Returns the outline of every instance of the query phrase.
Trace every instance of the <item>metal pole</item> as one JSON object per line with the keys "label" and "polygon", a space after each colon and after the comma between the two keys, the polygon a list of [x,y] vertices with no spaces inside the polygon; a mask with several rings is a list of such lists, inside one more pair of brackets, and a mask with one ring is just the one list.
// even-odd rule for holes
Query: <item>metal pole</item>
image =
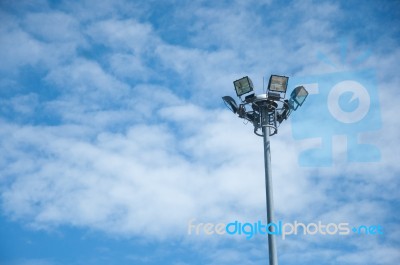
{"label": "metal pole", "polygon": [[[267,220],[268,224],[272,224],[274,219],[273,212],[273,199],[271,169],[271,161],[269,127],[267,127],[268,123],[268,110],[265,104],[261,109],[262,123],[261,121],[263,135],[264,145],[264,152],[265,174],[266,196]],[[277,256],[277,252],[275,239],[275,235],[268,233],[269,262],[269,265],[278,265]],[[271,232],[275,232],[274,226],[270,226]]]}

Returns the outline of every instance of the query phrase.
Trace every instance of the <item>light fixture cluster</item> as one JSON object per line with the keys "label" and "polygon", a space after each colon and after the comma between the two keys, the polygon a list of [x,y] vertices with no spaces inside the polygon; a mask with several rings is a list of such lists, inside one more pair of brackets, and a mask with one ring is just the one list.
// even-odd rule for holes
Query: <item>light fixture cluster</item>
{"label": "light fixture cluster", "polygon": [[[276,134],[279,125],[290,116],[291,112],[297,110],[297,108],[303,104],[308,94],[307,90],[302,86],[296,87],[292,92],[289,99],[285,99],[289,78],[285,76],[275,75],[271,75],[268,85],[267,93],[258,95],[253,92],[254,88],[251,80],[248,75],[233,82],[236,94],[242,102],[238,105],[232,97],[228,96],[221,97],[226,105],[233,113],[238,114],[239,117],[249,121],[254,125],[254,132],[258,135],[263,136],[258,131],[264,126],[269,127],[270,136]],[[266,113],[262,115],[262,109],[266,109]]]}

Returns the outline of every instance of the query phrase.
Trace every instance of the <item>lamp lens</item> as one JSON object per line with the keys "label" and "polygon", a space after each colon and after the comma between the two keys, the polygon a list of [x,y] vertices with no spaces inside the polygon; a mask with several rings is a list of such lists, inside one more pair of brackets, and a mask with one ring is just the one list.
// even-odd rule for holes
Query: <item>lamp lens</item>
{"label": "lamp lens", "polygon": [[237,96],[241,96],[242,95],[250,92],[253,90],[253,86],[252,82],[249,77],[248,78],[247,76],[235,81],[234,80],[234,85],[236,92]]}
{"label": "lamp lens", "polygon": [[285,93],[287,88],[288,78],[288,77],[283,76],[271,75],[269,83],[269,90],[271,91],[275,91],[283,93]]}
{"label": "lamp lens", "polygon": [[308,93],[306,89],[302,86],[295,89],[298,91],[296,91],[296,95],[295,99],[298,104],[301,105],[302,105],[308,95]]}

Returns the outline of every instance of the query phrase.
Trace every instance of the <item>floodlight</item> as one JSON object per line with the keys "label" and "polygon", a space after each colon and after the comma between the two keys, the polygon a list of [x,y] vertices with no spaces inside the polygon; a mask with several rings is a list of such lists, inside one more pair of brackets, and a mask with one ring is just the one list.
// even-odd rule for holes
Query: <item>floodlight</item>
{"label": "floodlight", "polygon": [[225,104],[232,112],[236,114],[238,110],[238,107],[235,101],[232,97],[228,96],[226,96],[222,97],[222,98]]}
{"label": "floodlight", "polygon": [[270,91],[274,91],[282,93],[286,93],[288,81],[288,77],[284,76],[275,75],[271,75],[270,79],[269,80],[268,90]]}
{"label": "floodlight", "polygon": [[293,106],[295,110],[300,106],[302,105],[308,95],[308,93],[304,86],[298,86],[292,91],[291,96],[290,95],[292,101],[293,101],[298,104],[295,106]]}
{"label": "floodlight", "polygon": [[253,91],[253,84],[251,80],[248,76],[247,76],[233,82],[237,96],[239,97],[243,95],[252,91]]}

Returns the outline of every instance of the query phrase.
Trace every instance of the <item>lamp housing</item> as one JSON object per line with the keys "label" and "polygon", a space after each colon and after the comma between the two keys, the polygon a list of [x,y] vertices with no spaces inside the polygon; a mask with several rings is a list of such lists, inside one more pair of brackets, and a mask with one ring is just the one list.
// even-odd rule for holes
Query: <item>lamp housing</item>
{"label": "lamp housing", "polygon": [[[292,92],[290,97],[291,99],[290,101],[293,109],[295,110],[304,103],[304,102],[308,95],[308,91],[303,87],[305,86],[297,86]],[[297,104],[294,104],[295,103]]]}
{"label": "lamp housing", "polygon": [[236,114],[237,113],[239,108],[236,103],[236,102],[232,97],[228,96],[226,96],[222,97],[222,98],[225,104],[232,112]]}
{"label": "lamp housing", "polygon": [[283,98],[286,92],[289,78],[285,76],[275,75],[271,75],[269,80],[268,89],[270,91],[278,92],[283,94]]}
{"label": "lamp housing", "polygon": [[248,76],[246,76],[233,82],[237,96],[239,97],[252,91],[253,91],[253,84],[251,80]]}

